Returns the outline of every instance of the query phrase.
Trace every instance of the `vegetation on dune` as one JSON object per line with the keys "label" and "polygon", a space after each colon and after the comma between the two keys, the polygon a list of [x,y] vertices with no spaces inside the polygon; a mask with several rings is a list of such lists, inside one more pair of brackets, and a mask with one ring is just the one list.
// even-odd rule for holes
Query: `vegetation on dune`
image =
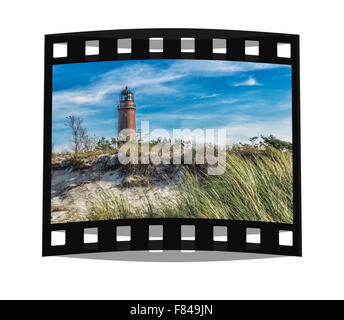
{"label": "vegetation on dune", "polygon": [[[66,167],[78,170],[89,169],[93,165],[104,170],[110,170],[120,169],[125,178],[123,186],[133,185],[128,178],[135,178],[135,186],[151,187],[151,177],[166,175],[171,177],[181,173],[181,177],[173,186],[173,197],[169,192],[169,196],[158,195],[153,200],[146,194],[142,207],[134,207],[127,198],[125,191],[115,193],[100,189],[98,193],[88,198],[89,210],[87,220],[101,220],[135,218],[162,217],[225,219],[293,223],[293,209],[292,188],[293,184],[292,167],[292,143],[277,139],[274,135],[256,137],[249,138],[250,145],[240,143],[226,150],[225,173],[218,175],[207,175],[208,163],[200,164],[195,163],[196,149],[192,147],[192,162],[186,166],[184,159],[187,155],[184,148],[190,148],[190,141],[175,141],[181,148],[181,160],[182,166],[166,165],[161,172],[161,165],[152,162],[152,153],[156,152],[161,156],[160,146],[161,142],[167,142],[169,146],[165,155],[170,155],[169,159],[173,158],[174,146],[170,140],[162,141],[161,139],[145,142],[141,141],[129,150],[140,159],[149,151],[149,161],[136,164],[130,163],[124,166],[118,162],[118,151],[121,144],[117,139],[113,138],[108,139],[89,136],[81,118],[73,116],[68,116],[66,126],[70,128],[72,133],[71,146],[72,152],[52,153],[52,163],[67,159]],[[103,157],[107,164],[98,163]],[[215,157],[219,150],[215,147]]]}
{"label": "vegetation on dune", "polygon": [[159,213],[153,209],[150,199],[146,196],[146,204],[142,207],[140,209],[132,207],[129,202],[128,199],[124,193],[117,194],[100,189],[96,196],[92,196],[88,199],[90,206],[88,218],[87,220],[104,220],[119,219],[142,218],[147,218],[160,217]]}
{"label": "vegetation on dune", "polygon": [[98,220],[152,217],[164,217],[225,219],[292,223],[293,211],[292,186],[292,152],[279,150],[269,146],[262,150],[251,146],[235,147],[227,153],[226,170],[224,174],[211,176],[204,173],[185,169],[183,173],[183,183],[175,186],[175,197],[168,199],[162,198],[157,202],[146,197],[144,206],[139,209],[132,207],[124,194],[118,195],[101,190],[97,196],[90,199],[89,220]]}
{"label": "vegetation on dune", "polygon": [[290,152],[282,152],[270,147],[261,153],[254,152],[248,157],[248,151],[243,155],[237,153],[229,153],[227,159],[227,169],[223,175],[211,176],[201,176],[187,173],[183,188],[179,193],[178,212],[182,212],[188,217],[194,217],[218,219],[227,219],[292,223],[292,212],[293,208],[292,191],[292,156]]}

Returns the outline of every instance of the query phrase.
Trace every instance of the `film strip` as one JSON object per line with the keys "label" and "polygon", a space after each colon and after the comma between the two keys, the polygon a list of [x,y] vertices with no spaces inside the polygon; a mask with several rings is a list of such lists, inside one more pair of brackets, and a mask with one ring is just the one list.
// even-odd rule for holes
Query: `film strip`
{"label": "film strip", "polygon": [[[215,250],[301,256],[301,181],[300,152],[300,92],[299,69],[299,35],[257,32],[201,29],[134,29],[56,34],[45,36],[45,85],[44,108],[44,167],[43,212],[43,256],[113,251],[142,250]],[[130,60],[141,60],[143,59],[195,59],[258,62],[291,65],[292,75],[292,127],[293,149],[293,224],[286,224],[262,222],[206,219],[144,218],[50,224],[51,201],[52,101],[52,65],[101,61]],[[290,51],[286,54],[280,54],[279,49],[281,45],[287,45]],[[55,244],[53,240],[56,232],[63,241]],[[281,239],[288,233],[290,240],[287,246]],[[92,241],[86,240],[91,228],[94,236]],[[63,47],[63,51],[57,52],[57,46]],[[255,240],[250,240],[250,234],[255,234]]]}

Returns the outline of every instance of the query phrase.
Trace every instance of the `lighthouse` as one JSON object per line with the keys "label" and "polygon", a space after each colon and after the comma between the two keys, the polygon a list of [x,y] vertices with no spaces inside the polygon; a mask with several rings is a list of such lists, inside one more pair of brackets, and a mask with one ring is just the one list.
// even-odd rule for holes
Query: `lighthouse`
{"label": "lighthouse", "polygon": [[120,135],[120,132],[125,129],[130,129],[130,132],[125,134],[125,135],[129,136],[131,140],[136,140],[136,121],[135,116],[136,106],[134,102],[134,96],[133,92],[128,89],[128,87],[124,87],[126,88],[120,93],[120,103],[117,108],[118,108],[118,135]]}

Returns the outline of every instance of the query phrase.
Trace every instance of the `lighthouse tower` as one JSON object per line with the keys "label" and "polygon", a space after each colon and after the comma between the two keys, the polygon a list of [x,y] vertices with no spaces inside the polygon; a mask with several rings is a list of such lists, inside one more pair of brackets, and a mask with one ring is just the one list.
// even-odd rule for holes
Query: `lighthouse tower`
{"label": "lighthouse tower", "polygon": [[126,88],[120,93],[120,103],[118,106],[118,135],[120,134],[121,130],[126,129],[131,129],[130,133],[125,135],[130,136],[131,141],[136,139],[136,123],[135,116],[136,106],[134,103],[134,96],[133,92],[128,89],[128,87],[124,87]]}

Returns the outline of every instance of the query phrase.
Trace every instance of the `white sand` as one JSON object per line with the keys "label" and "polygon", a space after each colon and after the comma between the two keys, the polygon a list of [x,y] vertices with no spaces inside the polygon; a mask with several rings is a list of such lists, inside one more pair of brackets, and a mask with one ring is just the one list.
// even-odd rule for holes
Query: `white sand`
{"label": "white sand", "polygon": [[90,196],[96,196],[98,190],[101,188],[107,191],[119,194],[122,193],[127,197],[131,206],[135,208],[141,207],[146,200],[145,195],[147,195],[154,205],[154,201],[160,201],[161,197],[170,197],[174,192],[172,186],[166,181],[155,181],[151,187],[134,187],[126,188],[122,187],[122,182],[125,177],[122,176],[119,169],[111,171],[101,172],[97,172],[90,170],[73,171],[70,169],[63,170],[52,170],[52,180],[51,203],[52,210],[51,219],[51,223],[56,223],[78,221],[86,220],[89,204],[87,198]]}

